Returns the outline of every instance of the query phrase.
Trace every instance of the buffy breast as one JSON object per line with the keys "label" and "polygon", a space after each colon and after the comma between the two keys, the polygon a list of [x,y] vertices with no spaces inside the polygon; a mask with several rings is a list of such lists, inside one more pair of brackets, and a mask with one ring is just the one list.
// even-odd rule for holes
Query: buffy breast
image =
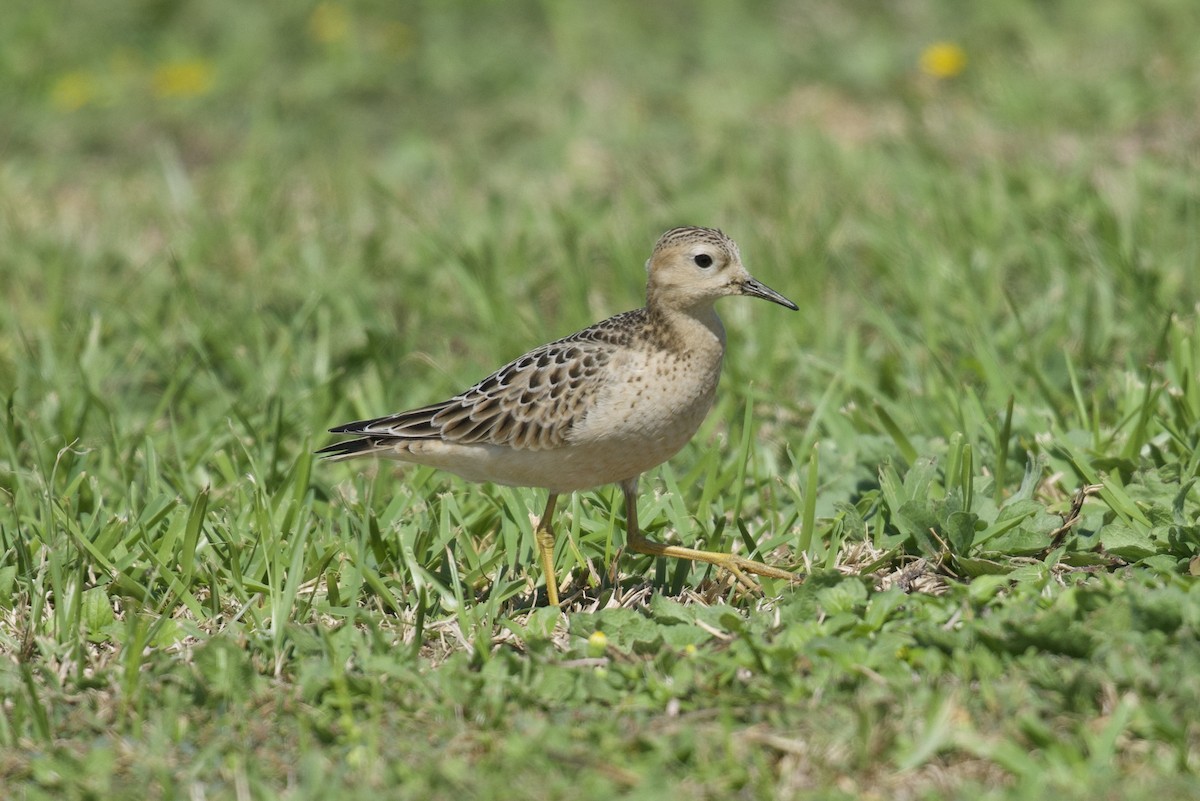
{"label": "buffy breast", "polygon": [[635,351],[628,354],[619,372],[623,380],[605,388],[584,419],[574,427],[569,437],[570,445],[591,452],[591,457],[601,462],[610,462],[614,481],[637,475],[670,459],[691,439],[711,409],[720,374],[720,357],[706,365],[696,365],[696,355],[683,354],[675,358]]}

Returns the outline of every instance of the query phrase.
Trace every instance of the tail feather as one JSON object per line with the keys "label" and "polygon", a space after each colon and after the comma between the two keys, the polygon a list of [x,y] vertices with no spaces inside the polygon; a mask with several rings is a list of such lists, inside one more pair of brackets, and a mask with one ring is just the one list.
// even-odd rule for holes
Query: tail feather
{"label": "tail feather", "polygon": [[452,403],[448,401],[397,414],[347,423],[330,429],[330,433],[361,435],[357,438],[332,444],[315,452],[331,460],[340,460],[390,450],[398,441],[441,438],[441,428],[433,423],[433,416]]}
{"label": "tail feather", "polygon": [[364,437],[331,444],[315,452],[318,455],[334,461],[351,458],[356,456],[367,455],[383,450],[386,438],[376,437]]}
{"label": "tail feather", "polygon": [[433,423],[434,416],[455,403],[451,400],[387,416],[347,423],[330,429],[331,433],[344,434],[380,434],[403,438],[439,438],[441,434],[441,427]]}
{"label": "tail feather", "polygon": [[428,407],[412,412],[347,423],[330,429],[330,433],[361,435],[357,438],[332,444],[315,452],[332,460],[340,460],[390,450],[395,443],[405,440],[436,439],[439,435],[438,429],[431,424],[430,417],[439,407]]}

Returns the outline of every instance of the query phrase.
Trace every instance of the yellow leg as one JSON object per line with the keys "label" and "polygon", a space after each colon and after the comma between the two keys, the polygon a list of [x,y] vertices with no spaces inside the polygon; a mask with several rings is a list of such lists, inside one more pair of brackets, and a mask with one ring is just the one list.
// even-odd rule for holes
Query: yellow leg
{"label": "yellow leg", "polygon": [[760,589],[756,583],[744,574],[748,573],[800,583],[804,576],[731,554],[700,550],[678,546],[660,544],[646,538],[640,531],[637,519],[636,498],[637,480],[621,484],[625,496],[627,519],[627,545],[635,552],[654,556],[679,558],[716,565],[731,572],[742,586],[751,590]]}
{"label": "yellow leg", "polygon": [[545,510],[534,531],[541,563],[544,572],[546,589],[549,604],[553,606],[559,606],[558,588],[554,568],[554,535],[550,525],[558,495],[550,492]]}

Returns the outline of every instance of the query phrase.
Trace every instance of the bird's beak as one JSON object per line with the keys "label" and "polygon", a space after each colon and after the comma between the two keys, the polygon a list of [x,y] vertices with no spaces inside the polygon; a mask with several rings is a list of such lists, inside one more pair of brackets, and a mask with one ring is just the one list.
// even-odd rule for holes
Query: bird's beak
{"label": "bird's beak", "polygon": [[741,284],[741,294],[764,299],[778,304],[792,310],[799,310],[797,305],[777,292],[751,277],[747,277]]}

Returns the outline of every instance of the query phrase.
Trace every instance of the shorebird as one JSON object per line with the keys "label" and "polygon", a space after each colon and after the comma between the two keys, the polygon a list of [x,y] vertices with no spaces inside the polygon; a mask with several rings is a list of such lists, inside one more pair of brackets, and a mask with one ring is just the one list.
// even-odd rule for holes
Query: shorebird
{"label": "shorebird", "polygon": [[553,512],[559,495],[615,482],[624,492],[628,548],[638,553],[710,563],[730,571],[743,584],[752,586],[745,573],[796,581],[796,574],[731,554],[657,543],[644,537],[638,527],[636,501],[639,475],[673,457],[692,437],[713,405],[726,345],[726,333],[713,305],[720,297],[737,295],[761,298],[797,311],[797,305],[748,274],[735,242],[717,229],[679,226],[660,236],[647,263],[646,306],[608,318],[569,336],[531,350],[451,399],[413,410],[337,426],[329,431],[356,437],[317,451],[334,460],[373,455],[441,468],[470,481],[547,489],[550,495],[534,533],[550,605],[560,604],[554,568]]}

